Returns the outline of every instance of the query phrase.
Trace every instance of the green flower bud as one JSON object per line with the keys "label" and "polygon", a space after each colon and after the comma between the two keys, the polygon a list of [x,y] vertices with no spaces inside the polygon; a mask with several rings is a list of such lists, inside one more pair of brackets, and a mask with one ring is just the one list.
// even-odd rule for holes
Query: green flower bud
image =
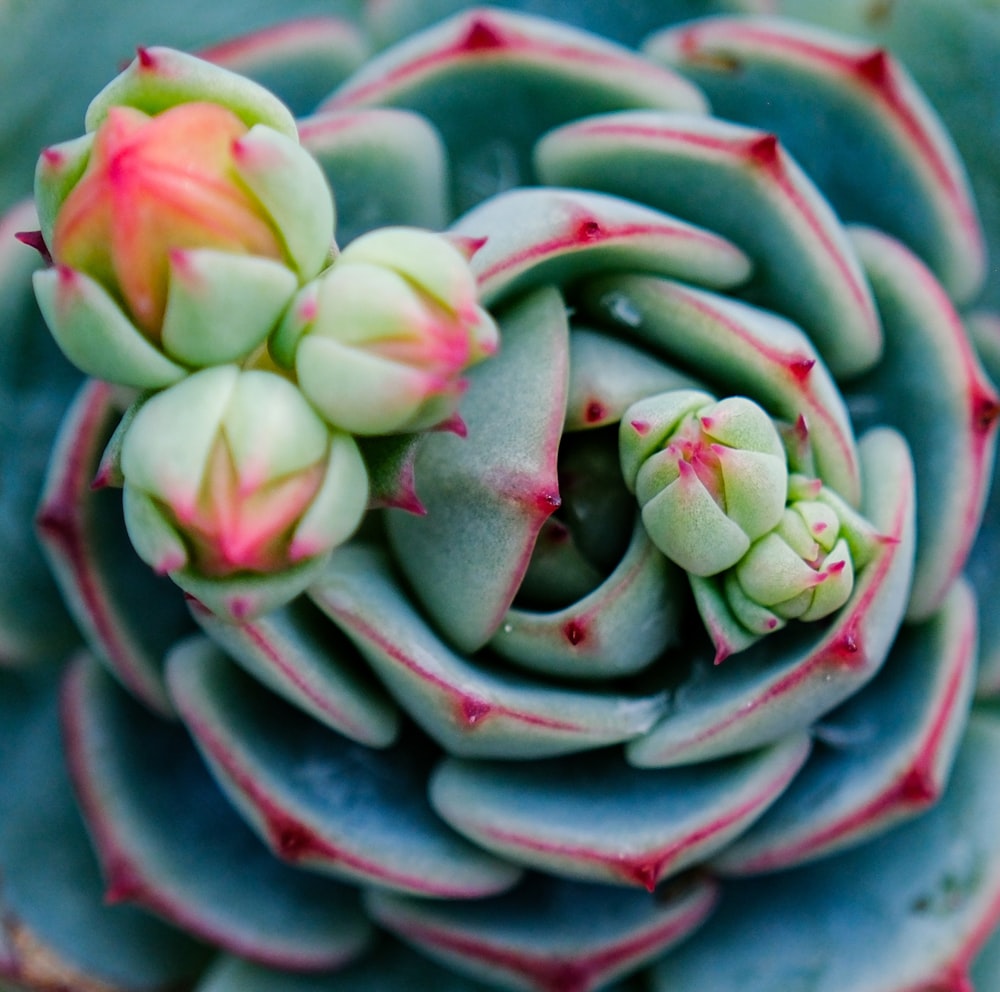
{"label": "green flower bud", "polygon": [[138,554],[158,572],[167,573],[183,588],[217,612],[241,618],[273,607],[297,594],[307,585],[332,550],[351,535],[363,517],[368,495],[367,472],[354,439],[327,427],[292,383],[270,372],[221,366],[196,373],[145,401],[130,420],[120,443],[120,472],[124,482],[125,523]]}
{"label": "green flower bud", "polygon": [[709,394],[694,390],[678,390],[642,400],[628,409],[621,421],[619,444],[622,469],[626,484],[635,494],[642,509],[642,519],[652,541],[668,557],[692,575],[712,576],[736,564],[757,540],[777,526],[784,512],[788,489],[788,472],[785,450],[775,424],[759,405],[740,396],[715,401]]}
{"label": "green flower bud", "polygon": [[851,596],[857,572],[867,564],[881,538],[865,519],[819,480],[792,473],[788,483],[789,500],[776,527],[752,543],[745,555],[731,568],[712,578],[691,577],[696,603],[709,632],[726,631],[723,640],[715,643],[721,657],[785,626],[789,620],[813,621],[821,619],[841,608]]}
{"label": "green flower bud", "polygon": [[277,362],[295,371],[301,389],[332,425],[362,435],[416,431],[441,424],[454,415],[464,387],[463,370],[497,350],[497,329],[490,315],[477,303],[477,284],[462,250],[442,235],[411,228],[385,228],[370,233],[349,244],[333,266],[301,293],[269,345]]}
{"label": "green flower bud", "polygon": [[334,220],[333,200],[320,167],[298,143],[293,122],[280,103],[255,84],[178,52],[147,50],[95,100],[88,115],[88,135],[43,151],[35,176],[42,237],[55,266],[35,275],[36,295],[51,330],[69,359],[90,375],[139,388],[159,388],[183,378],[190,368],[241,360],[265,341],[299,286],[316,275],[329,259]]}

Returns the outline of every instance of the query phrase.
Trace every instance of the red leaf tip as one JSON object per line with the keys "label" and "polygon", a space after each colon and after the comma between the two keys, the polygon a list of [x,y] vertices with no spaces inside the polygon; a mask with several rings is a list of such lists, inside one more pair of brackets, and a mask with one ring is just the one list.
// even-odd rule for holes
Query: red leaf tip
{"label": "red leaf tip", "polygon": [[505,47],[507,41],[497,26],[481,15],[473,18],[464,36],[460,42],[459,48],[469,51],[496,49]]}
{"label": "red leaf tip", "polygon": [[859,58],[855,64],[855,70],[859,78],[872,85],[879,88],[887,87],[890,82],[891,66],[891,58],[884,49],[878,48]]}
{"label": "red leaf tip", "polygon": [[789,372],[800,382],[804,382],[808,377],[816,362],[814,358],[799,357],[791,360],[788,364]]}
{"label": "red leaf tip", "polygon": [[573,240],[579,243],[590,243],[598,240],[605,234],[601,225],[595,218],[589,217],[577,222],[573,232]]}
{"label": "red leaf tip", "polygon": [[1000,403],[992,393],[981,393],[973,397],[972,408],[974,430],[978,433],[985,434],[994,428],[1000,415]]}
{"label": "red leaf tip", "polygon": [[41,231],[19,231],[14,234],[15,239],[21,243],[37,251],[48,265],[52,265],[52,258]]}
{"label": "red leaf tip", "polygon": [[579,620],[569,620],[563,627],[563,635],[570,644],[575,647],[584,642],[587,638],[587,630],[585,624]]}
{"label": "red leaf tip", "polygon": [[767,133],[752,139],[746,146],[747,156],[752,163],[760,167],[773,171],[780,169],[781,163],[779,140],[775,134]]}

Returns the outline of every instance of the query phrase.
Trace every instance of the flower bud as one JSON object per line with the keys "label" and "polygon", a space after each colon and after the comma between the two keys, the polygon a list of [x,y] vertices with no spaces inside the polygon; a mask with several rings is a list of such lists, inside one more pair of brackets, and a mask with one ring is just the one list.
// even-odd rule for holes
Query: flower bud
{"label": "flower bud", "polygon": [[290,381],[267,371],[242,370],[230,365],[200,371],[148,399],[130,419],[120,445],[120,472],[124,482],[125,522],[137,553],[158,572],[168,573],[183,588],[217,612],[241,618],[281,604],[305,588],[332,549],[348,538],[360,522],[368,500],[368,475],[354,439],[327,426]]}
{"label": "flower bud", "polygon": [[783,515],[788,491],[788,472],[785,450],[775,424],[763,409],[750,400],[739,396],[716,401],[708,394],[694,390],[676,390],[637,402],[625,413],[620,426],[620,457],[626,485],[635,493],[642,509],[642,519],[652,541],[665,555],[694,576],[712,576],[736,564],[757,540],[776,527]]}
{"label": "flower bud", "polygon": [[438,425],[453,415],[464,388],[463,370],[497,350],[497,329],[490,315],[477,303],[477,286],[464,253],[442,235],[411,228],[384,228],[364,235],[347,246],[333,266],[299,295],[269,346],[278,364],[294,369],[301,389],[332,425],[362,435],[416,431]]}
{"label": "flower bud", "polygon": [[857,574],[869,562],[882,539],[868,521],[819,480],[792,473],[788,481],[789,500],[776,527],[755,541],[735,566],[712,578],[690,577],[699,612],[719,651],[718,660],[785,626],[789,620],[814,621],[831,615],[849,600]]}
{"label": "flower bud", "polygon": [[[43,151],[36,173],[36,194],[43,237],[55,267],[36,274],[36,293],[49,326],[68,358],[90,375],[141,388],[159,388],[178,380],[192,368],[240,360],[263,343],[300,285],[317,274],[329,259],[334,219],[332,198],[321,170],[259,87],[190,57],[155,49],[145,54],[92,104],[88,135]],[[230,102],[217,102],[215,86]]]}

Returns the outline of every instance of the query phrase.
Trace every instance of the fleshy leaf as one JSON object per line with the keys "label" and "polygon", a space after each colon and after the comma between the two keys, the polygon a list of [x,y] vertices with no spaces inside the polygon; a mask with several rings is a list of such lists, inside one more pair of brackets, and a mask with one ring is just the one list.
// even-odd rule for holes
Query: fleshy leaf
{"label": "fleshy leaf", "polygon": [[[304,975],[265,969],[238,958],[222,957],[211,967],[197,986],[194,992],[387,992],[391,990],[418,989],[436,992],[490,992],[495,988],[456,973],[411,950],[398,942],[384,935],[373,949],[361,959],[333,972],[311,975]],[[609,988],[606,992],[625,992],[624,989]]]}
{"label": "fleshy leaf", "polygon": [[317,15],[300,17],[232,38],[199,51],[199,57],[249,78],[278,94],[295,115],[306,114],[336,85],[359,66],[368,54],[368,44],[360,29],[343,17]]}
{"label": "fleshy leaf", "polygon": [[528,669],[575,678],[612,678],[641,671],[678,638],[679,608],[675,606],[681,584],[678,572],[651,544],[642,526],[636,526],[628,552],[611,575],[589,594],[564,609],[547,613],[517,608],[510,609],[488,646],[498,654]]}
{"label": "fleshy leaf", "polygon": [[631,338],[635,338],[700,375],[721,395],[745,393],[763,405],[773,416],[794,424],[802,420],[821,478],[854,505],[860,497],[857,452],[848,413],[835,382],[808,339],[798,327],[766,311],[669,280],[637,275],[603,277],[589,281],[579,299],[584,314],[599,325],[605,323]]}
{"label": "fleshy leaf", "polygon": [[415,610],[379,553],[362,546],[342,548],[333,558],[323,578],[309,591],[316,602],[351,638],[401,706],[450,753],[473,757],[535,758],[582,750],[629,739],[647,731],[665,704],[661,696],[639,697],[572,691],[487,669],[454,653]]}
{"label": "fleshy leaf", "polygon": [[907,615],[911,619],[923,619],[936,609],[956,575],[961,571],[979,525],[990,484],[1000,415],[1000,397],[982,367],[950,300],[927,268],[905,246],[872,229],[855,229],[852,233],[874,288],[885,328],[886,352],[882,365],[850,388],[849,403],[867,423],[891,424],[907,437],[914,459],[918,489],[917,510],[919,539],[913,589]]}
{"label": "fleshy leaf", "polygon": [[972,719],[945,797],[931,812],[873,842],[813,866],[774,875],[766,884],[735,883],[727,888],[704,940],[697,935],[653,966],[653,990],[712,988],[713,992],[765,992],[793,988],[804,980],[818,992],[864,989],[892,992],[920,988],[969,989],[968,966],[1000,912],[1000,836],[994,828],[1000,812],[1000,795],[993,786],[1000,749],[1000,728],[995,717],[977,716]]}
{"label": "fleshy leaf", "polygon": [[715,902],[715,886],[708,878],[682,879],[656,896],[608,886],[569,882],[543,877],[530,877],[516,890],[498,898],[474,902],[435,903],[371,892],[366,905],[378,923],[420,950],[468,974],[479,977],[501,988],[534,992],[593,992],[611,980],[658,955],[702,924]]}
{"label": "fleshy leaf", "polygon": [[336,195],[338,219],[337,238],[343,245],[374,228],[392,225],[405,225],[437,229],[445,228],[448,218],[448,166],[442,141],[434,127],[419,114],[401,110],[377,107],[314,114],[299,122],[300,141],[320,163]]}
{"label": "fleshy leaf", "polygon": [[301,596],[286,606],[253,620],[238,624],[221,619],[196,601],[190,601],[189,607],[202,629],[250,674],[306,713],[347,737],[372,747],[386,747],[395,740],[399,730],[398,711],[371,676],[353,647]]}
{"label": "fleshy leaf", "polygon": [[226,69],[177,50],[161,47],[142,48],[137,57],[91,101],[86,117],[86,130],[93,131],[103,122],[111,107],[130,106],[152,115],[178,104],[191,101],[212,101],[228,107],[249,127],[262,123],[292,139],[296,136],[295,125],[290,112],[279,99],[262,87]]}
{"label": "fleshy leaf", "polygon": [[491,306],[524,290],[546,284],[562,285],[596,271],[647,272],[684,279],[710,287],[729,288],[745,281],[751,272],[750,260],[734,244],[710,232],[622,198],[578,190],[546,187],[514,189],[486,200],[458,219],[451,230],[460,235],[487,239],[470,263],[478,279],[484,303]]}
{"label": "fleshy leaf", "polygon": [[162,330],[164,351],[179,362],[196,367],[242,360],[264,341],[290,301],[297,287],[294,273],[283,265],[265,258],[199,249],[172,253],[168,301]]}
{"label": "fleshy leaf", "polygon": [[570,338],[570,373],[565,429],[572,430],[594,428],[617,422],[628,407],[644,397],[673,390],[703,388],[691,378],[630,343],[587,328],[573,328]]}
{"label": "fleshy leaf", "polygon": [[50,670],[29,675],[0,672],[0,785],[0,869],[4,878],[0,902],[3,919],[0,941],[0,985],[7,979],[36,988],[51,988],[54,975],[62,987],[84,992],[166,992],[191,981],[207,960],[204,947],[136,907],[106,904],[99,868],[75,803],[59,743],[58,672]]}
{"label": "fleshy leaf", "polygon": [[65,687],[64,719],[69,767],[105,876],[109,901],[135,901],[218,946],[265,964],[294,969],[330,968],[357,954],[368,940],[370,929],[357,904],[356,894],[345,886],[285,867],[266,851],[223,798],[182,729],[150,718],[150,713],[126,696],[94,662],[84,659],[73,667]]}
{"label": "fleshy leaf", "polygon": [[[531,12],[536,15],[556,18],[626,44],[635,45],[645,36],[665,24],[711,13],[753,12],[769,10],[769,0],[633,0],[626,6],[608,6],[606,0],[578,0],[570,8],[561,0],[505,0],[499,6]],[[407,0],[381,0],[369,12],[369,24],[378,39],[384,43],[394,42],[417,30],[466,5],[466,0],[425,0],[418,6]]]}
{"label": "fleshy leaf", "polygon": [[478,844],[516,862],[556,875],[653,889],[665,879],[709,857],[742,832],[776,800],[802,766],[811,747],[807,735],[801,734],[757,752],[691,768],[652,770],[629,768],[617,753],[525,763],[476,762],[451,758],[439,765],[431,781],[431,800],[445,820]]}
{"label": "fleshy leaf", "polygon": [[86,374],[136,388],[158,389],[179,381],[185,374],[184,367],[166,357],[145,339],[106,290],[86,274],[63,266],[37,272],[33,281],[38,302],[51,333],[68,359]]}
{"label": "fleshy leaf", "polygon": [[38,227],[35,211],[24,203],[0,219],[0,351],[5,356],[0,368],[0,477],[0,572],[5,578],[0,584],[0,666],[24,663],[69,649],[77,636],[63,606],[36,539],[33,519],[51,445],[66,405],[78,387],[79,375],[60,355],[39,316],[30,289],[30,274],[40,264],[36,253],[14,240],[14,233]]}
{"label": "fleshy leaf", "polygon": [[903,628],[882,671],[868,686],[820,721],[815,730],[817,742],[809,762],[784,794],[752,828],[714,860],[714,868],[728,874],[756,874],[800,864],[855,845],[931,807],[942,795],[966,720],[973,690],[976,653],[975,597],[967,583],[954,584],[943,606],[925,624]]}
{"label": "fleshy leaf", "polygon": [[649,111],[605,115],[573,123],[548,134],[539,144],[536,155],[540,177],[547,183],[590,188],[637,200],[719,233],[743,249],[753,261],[754,276],[746,290],[752,299],[801,323],[836,376],[853,374],[871,367],[880,356],[881,338],[875,309],[861,268],[843,229],[828,204],[773,134],[709,118]]}
{"label": "fleshy leaf", "polygon": [[799,24],[760,18],[719,18],[678,27],[650,37],[643,47],[647,54],[691,78],[706,90],[718,116],[775,131],[845,221],[869,224],[901,239],[923,257],[957,300],[967,303],[982,286],[985,264],[983,238],[964,167],[943,125],[902,64],[883,49]]}
{"label": "fleshy leaf", "polygon": [[[337,89],[320,110],[382,105],[423,112],[441,132],[453,165],[454,208],[458,213],[489,195],[531,181],[530,151],[535,137],[559,123],[586,114],[627,107],[652,106],[702,111],[706,105],[700,93],[682,78],[620,47],[559,23],[483,7],[455,15],[373,59]],[[493,112],[496,105],[505,107],[502,116]]]}
{"label": "fleshy leaf", "polygon": [[[162,655],[168,644],[192,627],[180,593],[152,572],[133,551],[124,532],[120,494],[115,490],[94,491],[91,486],[103,447],[120,412],[112,387],[92,380],[84,384],[65,417],[55,445],[37,516],[39,537],[66,602],[94,654],[135,694],[156,712],[169,713],[171,708],[162,679]],[[147,611],[150,601],[159,604],[155,612]]]}
{"label": "fleshy leaf", "polygon": [[[978,593],[979,605],[980,652],[977,693],[990,698],[1000,696],[1000,611],[990,608],[999,593],[997,584],[1000,574],[995,565],[1000,555],[1000,490],[994,476],[984,511],[982,524],[973,546],[967,566],[967,574]],[[968,315],[966,326],[987,372],[994,382],[1000,381],[1000,314],[985,310]]]}
{"label": "fleshy leaf", "polygon": [[207,640],[184,641],[171,653],[167,668],[174,701],[206,760],[238,809],[278,857],[309,871],[427,896],[473,898],[504,890],[516,880],[519,871],[472,846],[453,833],[432,814],[425,795],[425,772],[419,750],[405,744],[380,754],[348,741],[283,703],[247,677]]}
{"label": "fleshy leaf", "polygon": [[523,577],[540,526],[560,504],[556,461],[565,408],[568,373],[568,327],[564,303],[558,291],[546,287],[523,298],[498,315],[503,343],[498,355],[468,371],[469,388],[460,409],[468,436],[436,433],[426,438],[418,451],[415,470],[426,515],[418,518],[406,512],[391,511],[386,522],[391,544],[419,599],[449,639],[459,647],[470,651],[482,646],[500,625]]}

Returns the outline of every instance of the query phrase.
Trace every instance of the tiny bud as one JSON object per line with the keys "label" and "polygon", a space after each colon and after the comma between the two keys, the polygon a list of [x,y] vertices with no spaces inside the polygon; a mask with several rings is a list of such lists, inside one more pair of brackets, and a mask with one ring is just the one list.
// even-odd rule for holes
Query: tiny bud
{"label": "tiny bud", "polygon": [[273,339],[272,348],[278,360],[294,367],[303,392],[331,424],[360,435],[408,432],[462,423],[455,419],[458,402],[467,385],[461,374],[471,365],[494,352],[498,342],[496,324],[477,302],[477,284],[461,251],[441,235],[406,227],[377,230],[348,245],[328,272],[303,290]]}

